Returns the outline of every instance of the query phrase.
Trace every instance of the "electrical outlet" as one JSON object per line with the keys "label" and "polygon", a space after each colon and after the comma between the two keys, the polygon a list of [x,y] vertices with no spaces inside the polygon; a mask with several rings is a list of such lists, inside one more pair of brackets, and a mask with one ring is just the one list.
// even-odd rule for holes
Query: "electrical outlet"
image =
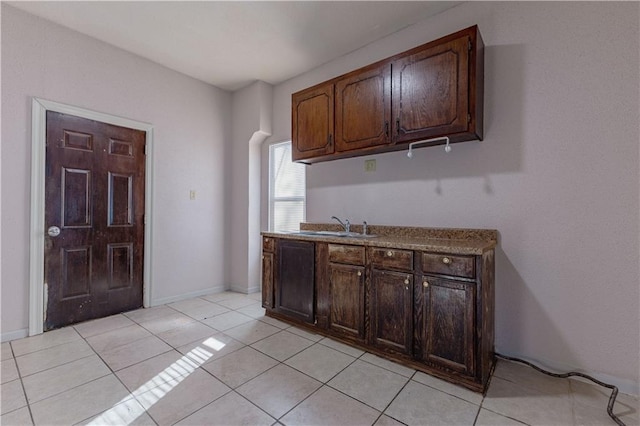
{"label": "electrical outlet", "polygon": [[195,200],[196,198],[196,191],[191,189],[189,194],[190,200]]}
{"label": "electrical outlet", "polygon": [[368,159],[370,160],[365,160],[365,171],[368,172],[375,172],[376,170],[376,160],[374,159]]}

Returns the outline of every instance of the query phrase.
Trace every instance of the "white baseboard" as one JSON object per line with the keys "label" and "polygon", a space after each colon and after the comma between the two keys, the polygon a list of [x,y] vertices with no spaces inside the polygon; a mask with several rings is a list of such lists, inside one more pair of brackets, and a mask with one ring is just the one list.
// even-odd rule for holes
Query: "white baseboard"
{"label": "white baseboard", "polygon": [[257,293],[261,291],[261,286],[255,286],[253,287],[249,287],[248,291],[248,295],[249,294]]}
{"label": "white baseboard", "polygon": [[246,287],[243,286],[243,287],[232,285],[231,285],[229,289],[231,291],[244,294],[248,294],[251,292],[248,292]]}
{"label": "white baseboard", "polygon": [[[519,354],[513,354],[501,352],[497,352],[506,356],[518,358],[528,361],[543,369],[556,373],[565,373],[575,371],[588,375],[602,382],[616,386],[618,388],[619,392],[632,395],[640,395],[640,383],[624,378],[617,377],[605,374],[582,369],[566,364],[543,359],[535,359],[525,355]],[[589,381],[585,381],[588,383],[593,383]]]}
{"label": "white baseboard", "polygon": [[225,291],[225,287],[221,285],[222,286],[211,287],[207,289],[198,291],[165,298],[157,299],[152,299],[151,303],[151,307],[156,306],[162,305],[179,301],[187,299],[199,297]]}
{"label": "white baseboard", "polygon": [[15,340],[23,338],[28,336],[28,328],[13,331],[0,334],[0,341],[3,342]]}

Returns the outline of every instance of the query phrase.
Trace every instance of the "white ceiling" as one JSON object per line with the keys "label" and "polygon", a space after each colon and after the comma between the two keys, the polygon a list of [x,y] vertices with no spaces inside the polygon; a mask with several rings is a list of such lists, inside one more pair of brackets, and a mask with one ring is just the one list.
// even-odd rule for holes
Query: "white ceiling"
{"label": "white ceiling", "polygon": [[25,2],[8,2],[15,7],[121,48],[195,78],[227,90],[236,90],[256,80],[277,84],[350,52],[417,22],[461,3],[442,1],[245,1],[211,1],[181,2],[148,1],[132,2],[106,1],[81,1]]}

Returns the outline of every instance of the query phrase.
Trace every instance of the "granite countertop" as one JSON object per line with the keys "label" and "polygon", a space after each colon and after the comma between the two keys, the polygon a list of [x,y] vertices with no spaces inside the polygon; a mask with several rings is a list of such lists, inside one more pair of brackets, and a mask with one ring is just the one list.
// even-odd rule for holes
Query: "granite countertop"
{"label": "granite countertop", "polygon": [[[268,237],[353,245],[402,249],[464,255],[480,255],[489,250],[494,249],[497,244],[497,231],[484,229],[438,228],[406,227],[397,227],[369,225],[367,234],[377,235],[373,237],[344,237],[327,235],[311,235],[293,232],[261,232],[263,236]],[[341,231],[342,229],[339,225],[329,224],[315,224],[303,223],[300,230],[315,231]],[[362,233],[362,225],[352,225],[351,232]]]}

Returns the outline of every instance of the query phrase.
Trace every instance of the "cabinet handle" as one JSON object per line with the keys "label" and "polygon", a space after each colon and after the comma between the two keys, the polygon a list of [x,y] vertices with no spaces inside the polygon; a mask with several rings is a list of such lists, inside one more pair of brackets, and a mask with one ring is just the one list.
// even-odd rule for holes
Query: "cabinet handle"
{"label": "cabinet handle", "polygon": [[401,119],[397,118],[396,123],[396,129],[398,136],[400,133],[400,120]]}
{"label": "cabinet handle", "polygon": [[389,135],[389,122],[387,121],[385,121],[385,134],[387,138]]}
{"label": "cabinet handle", "polygon": [[392,257],[393,255],[393,251],[389,251],[391,250],[387,251],[387,253],[386,253],[388,257]]}
{"label": "cabinet handle", "polygon": [[442,260],[443,263],[448,265],[449,264],[451,263],[451,259],[447,257],[444,257]]}
{"label": "cabinet handle", "polygon": [[430,287],[429,286],[429,285],[428,281],[424,281],[423,283],[423,287],[426,288]]}
{"label": "cabinet handle", "polygon": [[361,271],[357,271],[357,276],[359,276],[359,278],[362,274],[362,272]]}
{"label": "cabinet handle", "polygon": [[269,238],[265,238],[265,242],[269,242]]}
{"label": "cabinet handle", "polygon": [[332,136],[330,133],[328,136],[328,145],[331,146],[332,144]]}
{"label": "cabinet handle", "polygon": [[409,279],[408,278],[404,280],[404,284],[408,285],[409,283]]}

